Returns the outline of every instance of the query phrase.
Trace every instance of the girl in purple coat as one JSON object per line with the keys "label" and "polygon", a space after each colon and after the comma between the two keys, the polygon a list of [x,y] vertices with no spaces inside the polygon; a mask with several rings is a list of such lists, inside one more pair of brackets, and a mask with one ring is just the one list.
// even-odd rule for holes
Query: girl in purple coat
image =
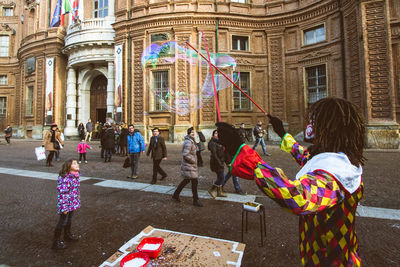
{"label": "girl in purple coat", "polygon": [[71,242],[77,241],[79,237],[71,233],[71,223],[74,210],[80,208],[80,184],[79,177],[80,175],[78,162],[75,160],[67,160],[63,165],[58,177],[57,188],[58,194],[57,211],[60,217],[55,229],[53,244],[52,248],[56,250],[65,249],[66,245],[61,239],[61,234],[63,228],[64,230],[64,240]]}

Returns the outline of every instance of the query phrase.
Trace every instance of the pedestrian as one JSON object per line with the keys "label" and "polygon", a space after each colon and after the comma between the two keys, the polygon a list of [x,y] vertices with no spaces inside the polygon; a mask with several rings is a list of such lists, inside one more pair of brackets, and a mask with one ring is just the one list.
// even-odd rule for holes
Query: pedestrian
{"label": "pedestrian", "polygon": [[131,170],[131,175],[126,178],[137,179],[137,171],[140,157],[140,153],[143,153],[145,150],[145,144],[143,138],[138,129],[134,129],[134,125],[130,124],[128,127],[129,132],[127,136],[127,152],[130,158]]}
{"label": "pedestrian", "polygon": [[89,141],[90,142],[91,140],[94,127],[93,122],[92,124],[91,120],[90,118],[86,124],[86,131],[85,140]]}
{"label": "pedestrian", "polygon": [[64,228],[64,241],[71,242],[75,242],[79,240],[79,236],[72,234],[71,231],[72,218],[75,210],[80,209],[80,183],[79,179],[80,175],[79,169],[79,165],[76,160],[68,160],[63,164],[58,176],[57,187],[58,196],[57,199],[57,213],[60,215],[59,220],[56,226],[54,234],[52,249],[59,250],[64,249],[67,247],[61,238],[62,231]]}
{"label": "pedestrian", "polygon": [[100,133],[100,144],[101,150],[100,155],[101,153],[101,158],[104,158],[105,148],[104,144],[105,136],[105,132],[107,129],[107,125],[109,124],[105,123],[102,127]]}
{"label": "pedestrian", "polygon": [[238,131],[239,135],[242,139],[245,144],[246,141],[250,141],[250,140],[249,136],[245,128],[245,124],[243,122],[242,124],[241,122],[240,127]]}
{"label": "pedestrian", "polygon": [[115,137],[114,130],[111,126],[110,124],[106,123],[106,129],[103,134],[102,137],[102,149],[105,149],[104,162],[111,162],[111,160],[114,148],[115,144],[114,146],[115,140],[114,142]]}
{"label": "pedestrian", "polygon": [[253,129],[253,133],[255,137],[256,141],[253,147],[253,150],[256,150],[256,147],[261,143],[264,155],[269,156],[271,155],[266,151],[266,147],[264,139],[264,135],[266,134],[266,129],[265,131],[262,127],[262,122],[259,120],[257,124]]}
{"label": "pedestrian", "polygon": [[98,139],[99,134],[98,129],[99,131],[99,121],[96,121],[95,125],[94,123],[93,134],[93,139]]}
{"label": "pedestrian", "polygon": [[149,156],[151,152],[151,157],[153,160],[153,177],[151,183],[151,184],[155,184],[157,181],[157,174],[160,173],[161,175],[161,179],[159,180],[164,180],[167,176],[167,175],[164,170],[160,167],[160,164],[162,160],[167,160],[167,151],[165,143],[163,137],[160,136],[159,127],[158,129],[157,127],[153,129],[153,135],[150,140],[150,143],[148,147],[146,155]]}
{"label": "pedestrian", "polygon": [[198,167],[203,167],[203,160],[201,154],[201,152],[205,150],[205,147],[204,142],[206,142],[206,140],[204,134],[200,131],[199,130],[196,134],[195,139],[198,149],[196,152],[196,153],[198,160]]}
{"label": "pedestrian", "polygon": [[217,123],[220,134],[220,140],[225,146],[230,155],[236,155],[232,165],[232,173],[246,179],[254,180],[262,192],[286,209],[299,216],[299,234],[301,262],[303,266],[361,266],[361,260],[358,249],[358,240],[355,229],[355,218],[358,205],[363,195],[362,167],[365,161],[363,154],[365,142],[365,122],[360,110],[352,103],[344,99],[328,97],[320,100],[311,105],[308,112],[308,130],[314,137],[310,140],[313,144],[307,148],[303,147],[284,129],[282,121],[275,117],[269,116],[274,131],[282,138],[281,149],[292,154],[297,163],[302,167],[294,179],[289,179],[281,169],[272,167],[263,160],[258,154],[243,143],[240,137],[232,127],[225,123]]}
{"label": "pedestrian", "polygon": [[114,131],[114,150],[116,155],[119,155],[120,153],[120,149],[119,145],[120,141],[120,131],[118,126],[117,126]]}
{"label": "pedestrian", "polygon": [[102,130],[103,126],[102,122],[99,122],[96,128],[97,130],[97,139],[101,139]]}
{"label": "pedestrian", "polygon": [[[58,145],[55,151],[55,159],[57,162],[61,160],[60,155],[60,151],[62,148],[60,144],[59,147]],[[64,142],[64,136],[62,132],[61,134],[61,132],[57,126],[56,131],[60,136],[61,141]]]}
{"label": "pedestrian", "polygon": [[9,124],[5,130],[5,139],[8,145],[10,144],[10,140],[12,136],[12,128]]}
{"label": "pedestrian", "polygon": [[86,157],[87,149],[92,149],[92,147],[87,144],[85,139],[82,139],[80,143],[78,144],[77,151],[79,154],[79,165],[82,161],[82,157],[86,165],[88,162]]}
{"label": "pedestrian", "polygon": [[[211,152],[210,163],[210,167],[211,171],[215,172],[217,176],[216,180],[208,191],[214,200],[216,196],[221,197],[227,197],[227,195],[223,192],[222,188],[224,180],[224,164],[225,160],[224,153],[224,148],[218,141],[218,131],[214,130],[212,134],[212,138],[210,140],[208,144],[208,148]],[[215,191],[217,191],[217,195],[215,195]]]}
{"label": "pedestrian", "polygon": [[197,158],[196,153],[197,147],[195,141],[195,132],[192,126],[187,130],[187,134],[185,137],[182,149],[181,174],[183,179],[173,194],[172,198],[176,201],[180,202],[179,196],[181,192],[186,185],[191,182],[193,198],[193,205],[199,207],[203,207],[203,204],[199,200],[197,188],[198,184],[198,173]]}
{"label": "pedestrian", "polygon": [[57,127],[57,124],[53,123],[52,123],[49,130],[45,133],[42,146],[46,148],[44,149],[49,152],[46,163],[47,166],[53,166],[52,161],[56,150],[59,145],[64,145],[63,142],[60,137],[60,133],[56,131]]}
{"label": "pedestrian", "polygon": [[[231,166],[231,162],[233,158],[225,151],[224,155],[225,157],[225,164],[226,164],[228,168],[228,172],[225,176],[224,178],[224,182],[222,184],[222,188],[223,188],[228,180],[232,177],[232,180],[234,187],[236,193],[241,195],[245,195],[245,194],[241,188],[238,177],[233,175],[232,174],[230,167]],[[243,139],[239,131],[239,137],[240,135],[242,139],[243,141]]]}
{"label": "pedestrian", "polygon": [[120,155],[123,156],[127,156],[127,136],[129,132],[127,128],[126,128],[124,124],[121,130],[120,139],[119,148],[120,146]]}
{"label": "pedestrian", "polygon": [[80,140],[85,139],[85,128],[82,122],[78,125],[78,133]]}

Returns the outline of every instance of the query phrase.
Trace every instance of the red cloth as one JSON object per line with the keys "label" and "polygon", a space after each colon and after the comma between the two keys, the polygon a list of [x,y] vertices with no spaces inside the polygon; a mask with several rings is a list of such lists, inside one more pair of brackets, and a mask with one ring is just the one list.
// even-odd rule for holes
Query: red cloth
{"label": "red cloth", "polygon": [[254,170],[259,162],[262,160],[258,153],[247,145],[246,145],[241,146],[241,147],[233,160],[232,165],[232,174],[241,178],[252,180],[254,179]]}

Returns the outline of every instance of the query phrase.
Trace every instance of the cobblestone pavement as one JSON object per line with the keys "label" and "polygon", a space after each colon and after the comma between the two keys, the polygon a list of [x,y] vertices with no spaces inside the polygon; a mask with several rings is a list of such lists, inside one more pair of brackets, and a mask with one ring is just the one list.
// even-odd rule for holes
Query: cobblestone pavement
{"label": "cobblestone pavement", "polygon": [[[73,224],[75,232],[82,234],[82,239],[65,251],[55,253],[50,248],[53,230],[57,221],[55,181],[0,174],[0,248],[0,263],[12,266],[97,266],[105,260],[122,245],[148,225],[159,228],[231,240],[240,241],[241,211],[241,204],[223,201],[203,200],[205,208],[196,208],[191,205],[191,198],[183,198],[183,203],[172,203],[169,195],[138,191],[93,186],[90,180],[82,182],[81,189],[82,208],[76,213]],[[267,223],[267,243],[263,248],[258,246],[259,239],[258,218],[249,216],[250,223],[249,232],[245,237],[246,248],[241,266],[298,266],[300,261],[297,243],[297,217],[285,212],[274,203],[262,195],[252,181],[240,180],[243,189],[249,194],[258,195],[257,201],[266,205]],[[361,204],[368,206],[393,209],[400,209],[398,164],[400,157],[400,151],[368,151],[364,154],[369,159],[364,169],[365,196]],[[357,218],[357,230],[360,242],[360,251],[365,266],[400,266],[400,245],[398,241],[400,234],[400,221],[364,218]],[[35,160],[34,147],[42,145],[37,141],[13,140],[11,145],[0,144],[0,167],[40,171],[58,173],[62,162],[55,163],[55,167],[46,167],[44,163]],[[115,156],[111,163],[104,163],[99,156],[100,151],[98,141],[93,141],[93,150],[88,152],[88,164],[81,164],[82,175],[112,180],[131,181],[125,178],[130,170],[121,168],[124,157]],[[161,165],[170,176],[158,184],[176,186],[180,180],[179,174],[181,145],[168,144],[168,160]],[[263,158],[273,166],[279,166],[292,178],[299,169],[289,155],[280,151],[278,146],[268,145],[268,150],[273,156]],[[209,171],[209,151],[203,153],[205,167],[200,168],[200,175],[205,178],[200,179],[199,189],[206,190],[215,179],[215,175]],[[152,161],[141,156],[138,182],[151,182]],[[67,141],[61,156],[63,160],[77,156],[76,149],[77,141]],[[226,191],[234,192],[230,181],[226,187]]]}

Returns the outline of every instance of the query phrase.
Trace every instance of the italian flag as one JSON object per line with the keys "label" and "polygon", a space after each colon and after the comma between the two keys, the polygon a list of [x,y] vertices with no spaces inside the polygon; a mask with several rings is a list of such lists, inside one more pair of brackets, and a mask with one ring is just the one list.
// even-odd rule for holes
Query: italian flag
{"label": "italian flag", "polygon": [[71,6],[69,0],[62,0],[61,7],[61,25],[64,25],[64,15],[70,12],[71,10]]}

